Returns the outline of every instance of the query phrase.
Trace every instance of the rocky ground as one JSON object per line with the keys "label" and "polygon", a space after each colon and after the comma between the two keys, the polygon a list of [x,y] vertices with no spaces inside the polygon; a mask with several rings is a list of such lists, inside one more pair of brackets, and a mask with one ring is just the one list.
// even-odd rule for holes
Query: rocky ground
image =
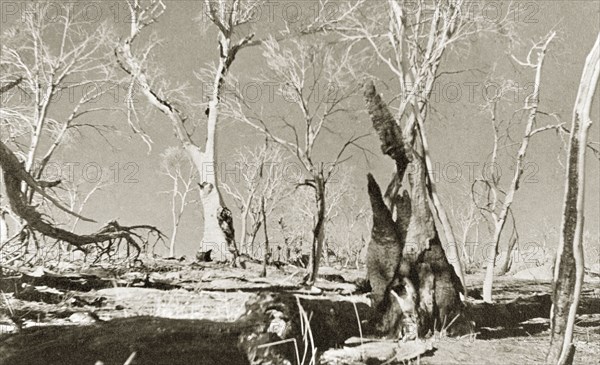
{"label": "rocky ground", "polygon": [[[4,268],[0,284],[0,364],[248,364],[247,355],[239,348],[239,337],[248,324],[239,321],[248,311],[246,304],[255,300],[258,294],[267,292],[292,294],[308,300],[352,303],[330,318],[340,318],[340,322],[332,325],[343,327],[338,339],[331,339],[332,349],[316,348],[321,364],[373,364],[405,360],[413,353],[415,364],[542,364],[549,339],[549,321],[545,318],[532,318],[525,322],[504,326],[486,327],[478,326],[476,333],[460,338],[449,338],[439,334],[426,341],[407,343],[387,341],[377,341],[361,336],[360,318],[369,302],[368,295],[361,292],[363,271],[328,268],[323,268],[317,288],[307,289],[301,286],[304,270],[290,265],[280,268],[270,267],[266,278],[259,277],[260,265],[250,264],[247,269],[232,268],[210,263],[194,264],[172,260],[158,260],[131,268],[67,265],[45,269],[12,271]],[[577,364],[595,364],[600,356],[600,281],[589,277],[585,284],[575,334]],[[501,277],[496,281],[495,296],[499,303],[508,302],[516,298],[550,292],[550,281],[521,274]],[[314,345],[297,343],[293,346],[301,362],[303,357],[309,358]],[[467,281],[470,289],[480,288],[482,274],[468,275]],[[470,297],[469,302],[475,305],[479,302]],[[345,337],[353,338],[344,344]],[[313,328],[319,328],[309,321]]]}

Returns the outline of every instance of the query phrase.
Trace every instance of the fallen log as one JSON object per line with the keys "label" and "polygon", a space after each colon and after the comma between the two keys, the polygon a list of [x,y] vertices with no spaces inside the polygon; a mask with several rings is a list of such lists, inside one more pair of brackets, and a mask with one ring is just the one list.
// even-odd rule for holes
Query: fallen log
{"label": "fallen log", "polygon": [[482,301],[474,302],[467,302],[467,311],[478,328],[485,327],[506,327],[513,326],[533,318],[549,318],[550,310],[552,303],[550,294],[538,294],[527,297],[519,297],[506,303],[487,303]]}

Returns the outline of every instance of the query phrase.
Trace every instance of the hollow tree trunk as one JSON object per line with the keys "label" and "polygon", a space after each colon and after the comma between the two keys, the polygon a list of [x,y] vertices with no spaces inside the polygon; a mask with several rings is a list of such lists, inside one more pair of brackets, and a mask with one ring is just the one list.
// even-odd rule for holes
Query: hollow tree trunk
{"label": "hollow tree trunk", "polygon": [[[367,274],[372,289],[373,319],[378,332],[391,336],[412,337],[425,334],[437,324],[448,323],[455,315],[460,317],[463,307],[459,295],[464,289],[460,279],[450,264],[442,247],[429,206],[427,180],[422,155],[406,151],[424,151],[417,145],[405,146],[405,139],[400,128],[372,84],[368,83],[365,88],[365,96],[370,117],[382,143],[382,151],[396,161],[396,172],[386,192],[384,200],[374,177],[368,174],[368,190],[373,216],[372,235],[367,254]],[[402,181],[406,172],[408,187],[403,190]],[[458,323],[471,324],[459,319]]]}
{"label": "hollow tree trunk", "polygon": [[551,335],[550,346],[546,361],[550,364],[572,364],[575,348],[573,344],[573,329],[583,281],[584,267],[583,244],[585,169],[585,161],[588,129],[591,125],[590,112],[595,91],[597,87],[600,73],[600,33],[595,44],[586,60],[575,105],[570,134],[565,194],[561,232],[554,273],[553,288],[553,305],[551,311]]}

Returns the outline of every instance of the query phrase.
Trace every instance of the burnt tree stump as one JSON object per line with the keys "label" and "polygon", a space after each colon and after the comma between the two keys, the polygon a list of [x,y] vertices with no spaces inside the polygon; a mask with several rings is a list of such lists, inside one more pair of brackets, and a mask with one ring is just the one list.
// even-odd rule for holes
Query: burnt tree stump
{"label": "burnt tree stump", "polygon": [[[379,334],[390,337],[416,338],[426,336],[429,332],[444,331],[450,334],[460,334],[472,331],[474,325],[463,315],[464,307],[459,293],[464,293],[464,287],[447,258],[436,230],[425,191],[430,188],[422,171],[413,171],[407,176],[408,184],[402,186],[409,163],[414,167],[425,166],[413,139],[404,137],[401,128],[377,92],[373,83],[369,81],[364,88],[364,95],[373,126],[380,139],[382,152],[392,158],[396,165],[395,174],[386,191],[386,195],[382,196],[380,188],[372,175],[367,175],[368,182],[367,186],[373,214],[373,227],[367,255],[367,277],[372,289],[373,314],[370,318]],[[419,242],[409,242],[422,250],[413,257],[405,252],[408,239]]]}

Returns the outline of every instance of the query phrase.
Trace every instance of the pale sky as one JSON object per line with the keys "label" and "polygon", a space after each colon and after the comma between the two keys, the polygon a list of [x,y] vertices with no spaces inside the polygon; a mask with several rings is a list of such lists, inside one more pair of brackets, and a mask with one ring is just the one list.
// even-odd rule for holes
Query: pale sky
{"label": "pale sky", "polygon": [[[434,164],[439,164],[441,173],[449,173],[440,183],[443,200],[460,199],[470,184],[468,172],[473,170],[478,177],[482,165],[491,149],[492,133],[488,116],[480,110],[482,83],[496,62],[498,74],[524,82],[532,81],[533,73],[519,68],[506,54],[506,41],[488,39],[478,40],[453,52],[443,70],[450,71],[475,68],[484,72],[467,72],[445,76],[440,79],[427,126]],[[87,139],[61,151],[60,160],[82,164],[93,162],[108,169],[118,163],[120,168],[118,182],[92,198],[84,214],[103,222],[117,217],[122,224],[153,224],[170,234],[170,204],[168,196],[157,193],[169,188],[168,179],[157,174],[160,162],[158,156],[169,146],[177,145],[170,123],[164,116],[153,113],[147,117],[145,128],[154,142],[150,155],[141,139],[115,136],[112,142],[119,149],[112,152],[100,138]],[[522,40],[538,39],[553,28],[558,32],[557,40],[551,44],[543,73],[540,109],[545,112],[556,113],[569,127],[578,84],[585,59],[600,30],[600,1],[523,1],[519,23]],[[565,151],[560,149],[561,141],[552,131],[532,139],[527,159],[532,164],[525,174],[528,178],[516,195],[514,209],[522,241],[534,241],[542,228],[544,220],[558,228],[561,219],[564,190],[564,170],[556,159],[564,159]],[[156,54],[156,62],[165,76],[174,82],[189,82],[196,98],[201,97],[202,86],[193,73],[208,63],[215,62],[218,53],[213,31],[201,32],[195,19],[199,17],[202,2],[166,0],[167,10],[154,29],[163,41]],[[352,151],[354,158],[345,164],[354,168],[355,182],[366,198],[366,172],[373,172],[380,185],[387,185],[393,169],[391,159],[380,154],[379,142],[374,135],[364,140],[363,145],[375,152],[377,156],[369,156],[369,167],[359,151]],[[225,122],[219,131],[219,163],[228,162],[239,146],[261,144],[265,139],[246,126]],[[586,229],[597,235],[599,227],[600,194],[599,161],[589,152],[586,197]],[[187,210],[179,235],[177,254],[191,254],[197,249],[201,238],[202,224],[200,211]],[[232,70],[242,83],[261,72],[268,72],[259,49],[253,49],[240,52]],[[120,33],[127,31],[125,3],[106,2],[99,7]],[[370,122],[363,111],[356,118],[335,126],[346,136],[355,131],[359,134],[370,129]],[[381,78],[376,84],[387,100],[393,95],[383,83],[393,83],[382,67],[374,66],[369,72]],[[594,123],[590,131],[590,141],[600,141],[598,93],[592,115]],[[325,155],[340,148],[341,140],[328,134],[319,152]],[[6,13],[8,1],[2,0],[2,28],[14,20],[14,15]],[[275,110],[285,110],[285,104],[270,105],[265,93],[258,103]],[[502,173],[505,185],[513,173],[504,162]],[[126,134],[130,132],[125,123],[117,115],[111,116]],[[93,230],[99,227],[81,223],[80,230]],[[520,58],[525,58],[525,47],[514,49]],[[127,163],[134,163],[139,169],[123,170]],[[125,182],[128,172],[133,172],[134,183]],[[456,166],[460,168],[462,179],[455,179]],[[226,202],[235,211],[232,200],[225,195]],[[552,122],[547,118],[540,118],[540,124]],[[462,94],[454,100],[456,90]],[[107,116],[94,116],[99,121]],[[240,231],[238,226],[236,232],[238,241]],[[233,217],[239,224],[239,215]],[[76,167],[75,174],[82,171]]]}

